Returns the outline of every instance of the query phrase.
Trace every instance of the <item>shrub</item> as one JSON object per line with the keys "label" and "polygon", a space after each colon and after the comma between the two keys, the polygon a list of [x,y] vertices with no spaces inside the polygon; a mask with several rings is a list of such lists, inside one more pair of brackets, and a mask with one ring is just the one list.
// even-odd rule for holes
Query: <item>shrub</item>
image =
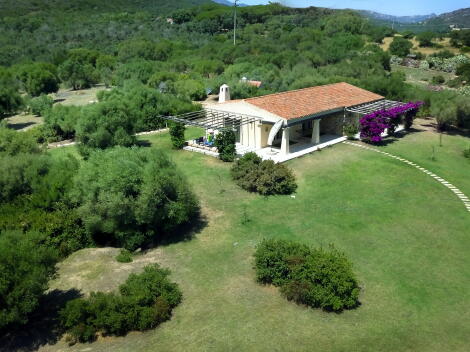
{"label": "shrub", "polygon": [[317,307],[330,311],[339,311],[356,307],[358,305],[359,289],[351,264],[347,259],[344,254],[333,248],[329,251],[322,249],[311,249],[306,246],[291,241],[277,240],[264,240],[257,246],[255,254],[255,262],[257,281],[263,283],[271,283],[279,287],[283,295],[288,299],[300,304],[305,304],[312,307]]}
{"label": "shrub", "polygon": [[236,140],[234,131],[227,129],[220,131],[217,135],[215,139],[215,145],[217,148],[219,153],[219,157],[222,161],[229,162],[234,161],[236,154],[236,149],[235,142]]}
{"label": "shrub", "polygon": [[12,156],[23,153],[38,153],[41,151],[38,145],[31,134],[27,133],[18,132],[14,130],[8,128],[0,124],[0,155],[8,155]]}
{"label": "shrub", "polygon": [[153,328],[171,318],[171,311],[182,301],[182,295],[176,283],[170,282],[168,278],[170,272],[155,265],[148,265],[141,274],[131,274],[124,284],[119,287],[119,293],[110,293],[92,292],[89,298],[80,298],[70,301],[60,313],[63,325],[75,341],[84,342],[94,341],[98,332],[115,335],[123,335],[130,331],[135,330],[141,331]]}
{"label": "shrub", "polygon": [[185,143],[185,128],[184,124],[180,123],[172,122],[169,125],[169,131],[172,143],[174,148],[177,149],[181,149],[184,147]]}
{"label": "shrub", "polygon": [[293,267],[303,262],[305,257],[310,253],[310,249],[305,245],[291,241],[281,240],[265,239],[257,246],[255,254],[256,277],[258,282],[266,284],[273,284],[277,286],[280,286],[286,283],[289,279],[291,275]]}
{"label": "shrub", "polygon": [[48,286],[48,282],[54,272],[57,255],[53,249],[43,245],[43,237],[36,233],[4,232],[0,234],[0,304],[0,330],[11,324],[25,324],[28,320],[28,314],[34,311],[38,307],[40,297],[46,290]]}
{"label": "shrub", "polygon": [[87,230],[98,242],[115,244],[133,250],[141,246],[149,244],[160,239],[165,235],[176,233],[176,228],[181,225],[188,224],[197,215],[198,207],[197,201],[186,180],[167,156],[160,151],[152,149],[116,147],[105,151],[97,151],[92,154],[87,162],[83,164],[76,175],[73,189],[70,195],[72,202],[78,206],[78,212]]}
{"label": "shrub", "polygon": [[414,46],[412,44],[409,40],[402,38],[404,37],[395,37],[390,45],[390,46],[389,50],[392,55],[396,55],[400,57],[404,57],[408,55],[410,53],[410,49]]}
{"label": "shrub", "polygon": [[41,95],[41,96],[33,98],[29,101],[29,107],[33,115],[42,116],[45,112],[52,108],[54,102],[52,98],[46,95]]}
{"label": "shrub", "polygon": [[76,131],[76,126],[81,117],[81,108],[76,106],[64,106],[59,104],[44,112],[44,123],[45,129],[44,133],[47,139],[54,141],[74,138]]}
{"label": "shrub", "polygon": [[289,168],[282,164],[277,164],[270,160],[261,161],[263,160],[254,153],[247,153],[234,164],[231,171],[232,177],[237,184],[244,189],[251,192],[256,192],[263,195],[284,194],[290,194],[294,192],[297,187],[293,173]]}
{"label": "shrub", "polygon": [[436,75],[438,76],[433,76],[431,82],[434,84],[439,85],[445,83],[445,78],[441,75]]}
{"label": "shrub", "polygon": [[131,252],[125,249],[122,249],[116,257],[116,260],[121,263],[129,263],[133,261],[132,254]]}
{"label": "shrub", "polygon": [[344,133],[348,138],[350,140],[354,139],[356,134],[359,132],[359,129],[356,123],[349,123],[344,126],[343,131]]}

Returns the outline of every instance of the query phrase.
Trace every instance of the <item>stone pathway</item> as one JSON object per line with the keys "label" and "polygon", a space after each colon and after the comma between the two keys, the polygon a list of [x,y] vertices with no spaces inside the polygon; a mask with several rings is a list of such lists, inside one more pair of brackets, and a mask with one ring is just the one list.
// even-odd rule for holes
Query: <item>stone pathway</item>
{"label": "stone pathway", "polygon": [[345,144],[361,148],[379,153],[387,156],[409,165],[417,169],[433,178],[439,182],[450,190],[462,201],[468,212],[470,212],[470,199],[462,192],[456,187],[444,179],[440,177],[428,170],[408,160],[386,152],[373,148],[361,144],[345,141]]}

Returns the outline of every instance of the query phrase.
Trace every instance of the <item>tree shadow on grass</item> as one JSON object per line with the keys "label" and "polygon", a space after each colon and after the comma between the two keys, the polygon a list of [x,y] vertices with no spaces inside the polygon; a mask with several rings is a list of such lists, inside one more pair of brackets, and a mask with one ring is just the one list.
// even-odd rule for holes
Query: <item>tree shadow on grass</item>
{"label": "tree shadow on grass", "polygon": [[140,147],[151,147],[152,144],[151,143],[149,140],[137,140],[136,145]]}
{"label": "tree shadow on grass", "polygon": [[408,135],[415,133],[424,132],[424,130],[415,128],[411,128],[407,130],[403,130],[396,132],[392,135],[386,137],[380,142],[372,145],[377,147],[386,146],[393,143],[398,141]]}
{"label": "tree shadow on grass", "polygon": [[192,221],[186,224],[179,226],[172,231],[163,235],[156,241],[151,245],[152,247],[168,245],[184,241],[188,241],[192,239],[206,227],[208,223],[207,217],[199,213]]}
{"label": "tree shadow on grass", "polygon": [[81,293],[75,289],[65,291],[57,290],[51,291],[44,295],[40,300],[38,309],[34,313],[30,315],[28,323],[4,334],[0,335],[0,352],[10,352],[14,351],[21,352],[35,351],[46,344],[56,344],[63,334],[64,330],[61,326],[59,319],[59,312],[65,305],[70,300],[81,297]]}
{"label": "tree shadow on grass", "polygon": [[34,122],[28,122],[24,123],[8,123],[7,127],[16,130],[21,130],[32,125],[36,125],[38,123]]}

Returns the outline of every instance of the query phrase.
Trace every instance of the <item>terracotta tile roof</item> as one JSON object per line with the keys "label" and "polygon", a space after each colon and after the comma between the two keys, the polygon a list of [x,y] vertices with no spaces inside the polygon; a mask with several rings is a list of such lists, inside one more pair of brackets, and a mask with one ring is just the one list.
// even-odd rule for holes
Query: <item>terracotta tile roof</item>
{"label": "terracotta tile roof", "polygon": [[262,82],[263,81],[249,80],[248,79],[247,84],[258,88],[261,86]]}
{"label": "terracotta tile roof", "polygon": [[344,82],[307,88],[245,99],[246,102],[281,117],[285,119],[293,119],[305,116],[312,115],[326,111],[348,107],[383,99],[384,97]]}

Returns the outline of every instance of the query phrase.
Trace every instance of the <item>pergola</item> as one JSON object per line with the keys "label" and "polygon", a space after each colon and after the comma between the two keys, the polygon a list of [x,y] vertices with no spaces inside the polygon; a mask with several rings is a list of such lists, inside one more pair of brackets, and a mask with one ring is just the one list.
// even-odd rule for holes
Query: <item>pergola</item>
{"label": "pergola", "polygon": [[354,113],[356,113],[364,115],[372,113],[376,111],[385,110],[396,107],[401,106],[406,104],[398,101],[387,100],[383,100],[363,104],[352,107],[346,108],[346,111]]}
{"label": "pergola", "polygon": [[163,119],[173,121],[206,129],[211,129],[218,130],[226,128],[236,129],[242,126],[261,120],[259,117],[249,115],[210,109],[205,107],[204,109],[175,116],[159,116]]}

